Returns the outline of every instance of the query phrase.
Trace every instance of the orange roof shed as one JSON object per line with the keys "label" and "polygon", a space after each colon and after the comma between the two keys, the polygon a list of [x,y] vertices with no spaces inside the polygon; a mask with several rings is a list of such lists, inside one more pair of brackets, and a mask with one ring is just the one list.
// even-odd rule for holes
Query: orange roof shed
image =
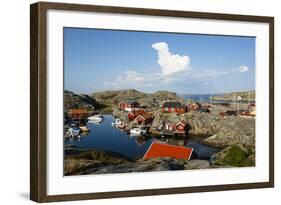
{"label": "orange roof shed", "polygon": [[160,157],[171,157],[179,159],[185,159],[189,160],[191,157],[193,150],[193,148],[190,148],[182,146],[172,145],[166,144],[159,142],[152,142],[152,143],[143,157],[143,159],[148,159]]}

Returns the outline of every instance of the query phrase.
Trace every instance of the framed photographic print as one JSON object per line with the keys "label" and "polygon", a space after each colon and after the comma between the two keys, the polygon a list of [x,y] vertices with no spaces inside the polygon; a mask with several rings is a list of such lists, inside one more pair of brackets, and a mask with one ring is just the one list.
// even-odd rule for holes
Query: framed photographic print
{"label": "framed photographic print", "polygon": [[274,21],[273,17],[132,8],[39,2],[31,5],[30,33],[31,91],[31,150],[30,185],[31,199],[38,202],[91,199],[199,192],[274,187]]}

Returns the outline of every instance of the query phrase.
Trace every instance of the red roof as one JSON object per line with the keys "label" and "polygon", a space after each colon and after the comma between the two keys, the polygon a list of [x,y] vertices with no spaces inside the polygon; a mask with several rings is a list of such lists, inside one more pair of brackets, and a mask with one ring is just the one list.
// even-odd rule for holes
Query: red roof
{"label": "red roof", "polygon": [[192,154],[193,150],[192,148],[188,148],[188,147],[165,144],[160,142],[152,142],[152,143],[147,151],[143,157],[143,159],[147,159],[161,157],[171,157],[179,159],[185,159],[189,160]]}
{"label": "red roof", "polygon": [[79,108],[81,109],[70,109],[69,113],[72,114],[87,114],[87,112],[88,114],[87,109]]}
{"label": "red roof", "polygon": [[183,124],[181,125],[186,126],[188,124],[183,120],[179,121],[175,126],[178,126],[179,124]]}
{"label": "red roof", "polygon": [[142,110],[136,110],[129,112],[128,115],[131,113],[136,116],[146,114],[146,111]]}

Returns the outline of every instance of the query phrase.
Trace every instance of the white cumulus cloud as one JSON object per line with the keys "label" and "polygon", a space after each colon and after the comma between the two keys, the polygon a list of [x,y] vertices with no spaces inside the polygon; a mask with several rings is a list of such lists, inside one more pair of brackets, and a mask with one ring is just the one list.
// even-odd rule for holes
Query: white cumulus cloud
{"label": "white cumulus cloud", "polygon": [[158,53],[158,59],[157,61],[161,68],[162,74],[165,75],[169,75],[177,72],[189,70],[191,69],[190,64],[190,57],[185,55],[181,56],[177,54],[172,54],[169,50],[168,44],[165,42],[159,42],[157,43],[152,44],[152,48],[156,50]]}
{"label": "white cumulus cloud", "polygon": [[165,42],[158,42],[153,44],[152,43],[152,48],[156,50],[158,54],[158,58],[157,61],[160,67],[160,71],[152,73],[145,73],[139,72],[133,69],[127,70],[119,74],[116,78],[109,81],[105,81],[103,84],[109,88],[118,89],[133,88],[139,90],[145,89],[150,90],[168,89],[171,87],[177,87],[181,86],[184,87],[188,85],[194,86],[201,85],[211,85],[216,83],[215,79],[219,79],[220,77],[237,73],[244,73],[250,71],[249,67],[245,65],[238,66],[233,68],[219,69],[191,69],[189,56],[185,55],[172,54],[169,50],[168,44]]}
{"label": "white cumulus cloud", "polygon": [[238,68],[238,72],[244,73],[242,72],[248,72],[250,70],[249,67],[245,66],[246,65],[242,65]]}

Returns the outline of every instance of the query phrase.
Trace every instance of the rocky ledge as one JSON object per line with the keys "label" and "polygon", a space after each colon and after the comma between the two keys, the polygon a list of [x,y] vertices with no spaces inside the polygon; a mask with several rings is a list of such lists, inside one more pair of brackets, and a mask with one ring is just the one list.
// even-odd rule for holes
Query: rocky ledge
{"label": "rocky ledge", "polygon": [[92,151],[79,151],[80,153],[76,151],[76,155],[70,154],[72,155],[66,155],[64,163],[64,175],[74,175],[97,174],[120,173],[140,172],[161,171],[181,170],[202,169],[210,168],[209,162],[206,160],[187,160],[171,158],[156,158],[147,160],[141,159],[135,161],[129,160],[122,156],[114,154],[101,151],[94,150]]}
{"label": "rocky ledge", "polygon": [[203,142],[212,146],[221,147],[219,148],[224,148],[228,146],[236,144],[240,144],[246,146],[255,146],[255,120],[253,119],[242,118],[235,116],[229,116],[225,118],[218,115],[205,113],[189,113],[188,121],[191,127],[190,134],[198,136],[209,136]]}

